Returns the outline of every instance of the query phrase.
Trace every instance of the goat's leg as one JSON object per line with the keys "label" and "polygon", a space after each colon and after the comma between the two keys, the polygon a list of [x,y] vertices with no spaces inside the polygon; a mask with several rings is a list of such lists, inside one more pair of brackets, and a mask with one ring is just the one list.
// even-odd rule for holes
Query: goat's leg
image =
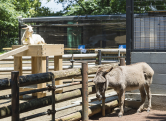
{"label": "goat's leg", "polygon": [[148,107],[147,112],[149,112],[152,106],[151,105],[151,92],[150,87],[147,83],[146,85],[144,85],[147,93],[148,101]]}
{"label": "goat's leg", "polygon": [[144,107],[146,96],[145,90],[143,85],[139,90],[140,90],[141,96],[141,104],[138,110],[137,111],[137,112],[141,112]]}
{"label": "goat's leg", "polygon": [[124,110],[124,104],[125,94],[125,90],[121,90],[119,93],[120,99],[120,111],[118,115],[119,117],[123,116]]}
{"label": "goat's leg", "polygon": [[121,99],[120,92],[117,92],[118,98],[118,104],[120,108],[121,103]]}

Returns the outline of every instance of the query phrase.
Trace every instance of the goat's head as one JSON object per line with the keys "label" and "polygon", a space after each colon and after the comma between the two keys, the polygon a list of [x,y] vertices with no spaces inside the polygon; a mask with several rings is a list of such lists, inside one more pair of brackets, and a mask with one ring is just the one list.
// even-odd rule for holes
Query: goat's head
{"label": "goat's head", "polygon": [[25,24],[24,25],[28,26],[24,28],[21,29],[27,29],[25,30],[32,34],[33,32],[33,27],[29,25]]}
{"label": "goat's head", "polygon": [[99,68],[97,72],[96,71],[96,76],[94,77],[93,81],[95,84],[96,92],[96,96],[99,100],[103,99],[101,98],[104,97],[105,91],[107,88],[107,81],[105,77],[105,75],[113,69],[113,67],[109,68],[111,69],[107,69]]}

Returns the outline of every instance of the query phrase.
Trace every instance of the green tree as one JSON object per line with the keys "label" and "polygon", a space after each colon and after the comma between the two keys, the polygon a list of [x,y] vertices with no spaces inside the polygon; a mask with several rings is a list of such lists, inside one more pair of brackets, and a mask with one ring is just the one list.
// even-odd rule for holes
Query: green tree
{"label": "green tree", "polygon": [[8,47],[14,44],[18,44],[18,16],[22,16],[23,18],[28,17],[44,16],[48,16],[56,14],[55,13],[50,11],[49,8],[43,7],[41,7],[41,3],[40,0],[0,0],[0,44],[0,51],[1,51],[3,47]]}
{"label": "green tree", "polygon": [[58,0],[57,3],[68,4],[64,9],[65,15],[99,15],[112,14],[116,14],[125,13],[126,11],[126,0]]}

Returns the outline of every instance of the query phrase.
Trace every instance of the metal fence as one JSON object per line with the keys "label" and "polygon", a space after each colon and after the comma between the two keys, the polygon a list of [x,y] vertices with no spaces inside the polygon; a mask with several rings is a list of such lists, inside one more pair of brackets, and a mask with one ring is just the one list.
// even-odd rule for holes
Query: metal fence
{"label": "metal fence", "polygon": [[150,52],[157,51],[166,51],[166,5],[166,1],[164,0],[127,0],[126,3],[126,29],[127,31],[126,36],[127,64],[130,64],[130,52],[136,51],[140,52],[140,51],[144,52],[146,51]]}

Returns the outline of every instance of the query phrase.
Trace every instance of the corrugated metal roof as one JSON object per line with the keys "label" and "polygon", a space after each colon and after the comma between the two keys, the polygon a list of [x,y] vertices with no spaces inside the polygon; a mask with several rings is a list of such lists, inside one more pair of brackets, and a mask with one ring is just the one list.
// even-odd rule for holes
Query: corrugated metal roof
{"label": "corrugated metal roof", "polygon": [[126,17],[126,14],[123,14],[119,15],[95,15],[79,16],[59,16],[45,17],[41,17],[25,18],[20,18],[20,21],[27,23],[30,22],[28,23],[35,22],[40,22],[55,21],[71,21],[75,20],[73,21],[84,20],[113,20],[118,18],[120,19],[124,19],[125,21]]}

